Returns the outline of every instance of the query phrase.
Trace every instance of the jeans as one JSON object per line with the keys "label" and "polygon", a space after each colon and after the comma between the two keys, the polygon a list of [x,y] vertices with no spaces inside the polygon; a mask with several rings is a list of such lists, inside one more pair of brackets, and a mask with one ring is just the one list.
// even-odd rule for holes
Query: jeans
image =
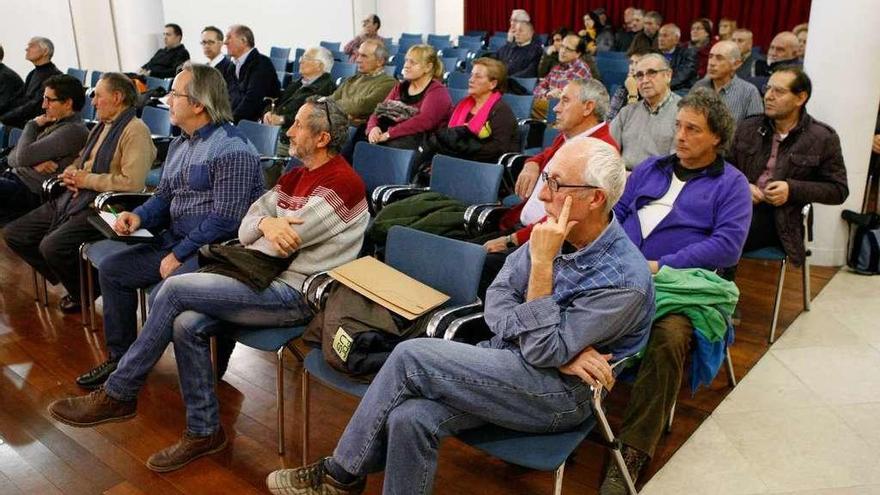
{"label": "jeans", "polygon": [[385,469],[383,494],[430,494],[436,469],[438,445],[443,437],[489,423],[520,431],[543,433],[572,429],[592,415],[589,387],[575,377],[562,376],[555,368],[534,368],[515,351],[477,347],[466,344],[436,339],[418,338],[398,345],[371,384],[340,439],[333,454],[334,461],[351,474],[363,476],[370,472]]}
{"label": "jeans", "polygon": [[261,327],[292,326],[311,316],[311,311],[300,292],[277,280],[266,289],[259,293],[233,278],[211,273],[190,273],[170,277],[164,282],[155,297],[146,324],[105,384],[105,393],[118,400],[134,400],[152,368],[162,355],[168,344],[173,341],[182,395],[187,411],[187,430],[191,435],[206,436],[215,433],[219,427],[219,407],[215,393],[209,341],[211,334],[220,331],[230,331],[232,325]]}
{"label": "jeans", "polygon": [[[165,233],[159,242],[153,243],[122,246],[120,250],[106,257],[98,267],[99,280],[103,302],[104,331],[107,348],[111,359],[117,360],[122,357],[137,337],[137,319],[136,314],[138,303],[136,290],[145,288],[163,282],[159,269],[161,261],[170,253],[175,241],[169,233]],[[198,257],[194,255],[186,259],[173,274],[178,275],[195,271],[198,267]],[[154,295],[159,290],[158,286],[153,291]]]}

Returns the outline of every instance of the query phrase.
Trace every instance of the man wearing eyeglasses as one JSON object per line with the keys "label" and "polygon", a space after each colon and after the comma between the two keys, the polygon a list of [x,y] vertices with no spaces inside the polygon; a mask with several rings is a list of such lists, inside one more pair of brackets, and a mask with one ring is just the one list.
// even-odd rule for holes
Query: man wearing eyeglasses
{"label": "man wearing eyeglasses", "polygon": [[840,204],[848,197],[847,176],[838,135],[832,127],[813,118],[805,109],[812,91],[811,79],[799,66],[778,67],[766,84],[764,100],[765,114],[747,118],[739,124],[729,159],[748,179],[752,193],[753,219],[744,251],[770,246],[782,247],[795,266],[799,266],[805,261],[804,230],[800,211],[807,203]]}
{"label": "man wearing eyeglasses", "polygon": [[208,59],[207,65],[217,69],[226,79],[228,70],[232,63],[222,52],[222,48],[224,44],[224,36],[221,30],[214,26],[207,26],[202,30],[200,42],[204,56]]}
{"label": "man wearing eyeglasses", "polygon": [[665,156],[673,149],[674,127],[675,117],[677,113],[677,104],[681,97],[671,91],[670,84],[672,73],[668,61],[663,55],[652,53],[644,56],[638,61],[634,75],[642,100],[631,103],[619,111],[611,123],[611,133],[620,145],[627,169],[631,170],[646,159],[653,156]]}
{"label": "man wearing eyeglasses", "polygon": [[625,183],[625,168],[613,146],[591,137],[569,140],[555,155],[540,197],[549,220],[535,227],[529,242],[509,256],[501,272],[487,292],[484,318],[494,337],[475,346],[441,339],[410,339],[397,346],[370,385],[331,456],[304,467],[273,472],[266,480],[270,492],[277,495],[293,493],[306,495],[362,493],[367,474],[385,469],[383,493],[420,494],[431,493],[441,439],[464,430],[490,424],[533,433],[559,432],[575,428],[591,416],[590,386],[611,387],[615,379],[608,361],[632,354],[644,345],[654,310],[653,289],[645,260],[628,239],[610,211]]}

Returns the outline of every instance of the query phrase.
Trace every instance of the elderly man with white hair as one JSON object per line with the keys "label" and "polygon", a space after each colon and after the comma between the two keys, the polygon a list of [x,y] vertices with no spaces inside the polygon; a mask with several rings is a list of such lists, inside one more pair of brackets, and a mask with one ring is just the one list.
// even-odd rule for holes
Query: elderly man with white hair
{"label": "elderly man with white hair", "polygon": [[532,22],[530,16],[526,10],[522,9],[513,9],[511,13],[510,20],[509,29],[507,34],[507,38],[508,42],[514,41],[515,34],[516,30],[520,23]]}
{"label": "elderly man with white hair", "polygon": [[634,353],[644,346],[654,312],[653,289],[645,260],[628,238],[610,210],[624,189],[625,171],[621,158],[611,145],[591,137],[569,140],[557,153],[540,195],[549,219],[534,228],[530,241],[508,257],[504,267],[486,294],[485,319],[494,337],[476,346],[437,339],[411,339],[398,345],[369,387],[331,456],[303,467],[272,472],[266,481],[272,494],[355,494],[363,492],[367,473],[385,469],[383,493],[425,494],[432,491],[440,440],[461,431],[491,423],[526,432],[555,432],[574,428],[590,417],[590,385],[610,386],[614,378],[608,361]]}
{"label": "elderly man with white hair", "polygon": [[26,59],[34,65],[34,69],[27,75],[24,85],[17,96],[9,102],[9,108],[0,115],[0,123],[10,127],[23,128],[27,121],[43,113],[42,107],[44,83],[49,77],[62,73],[51,61],[54,54],[54,44],[48,38],[40,37],[34,37],[29,40],[26,49]]}
{"label": "elderly man with white hair", "polygon": [[307,50],[300,59],[300,72],[301,78],[290,83],[284,90],[270,111],[264,115],[263,120],[266,124],[282,126],[276,156],[287,156],[289,148],[289,139],[286,135],[286,131],[292,124],[298,110],[310,96],[328,96],[336,90],[336,85],[330,76],[334,61],[331,53],[326,47],[314,47]]}
{"label": "elderly man with white hair", "polygon": [[738,123],[746,117],[763,113],[763,105],[760,93],[754,85],[737,77],[736,72],[741,62],[740,50],[734,41],[720,41],[711,47],[706,77],[697,82],[692,89],[705,88],[717,93],[728,108],[736,123]]}
{"label": "elderly man with white hair", "polygon": [[789,31],[783,31],[776,35],[771,42],[768,49],[766,61],[760,61],[756,62],[756,74],[759,76],[769,76],[780,67],[792,65],[798,66],[803,65],[799,59],[800,42],[795,34]]}

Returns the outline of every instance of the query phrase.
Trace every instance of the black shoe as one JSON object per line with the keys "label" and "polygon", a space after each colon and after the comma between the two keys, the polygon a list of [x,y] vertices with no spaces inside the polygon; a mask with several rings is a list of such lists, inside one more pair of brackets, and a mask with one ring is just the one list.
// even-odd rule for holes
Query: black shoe
{"label": "black shoe", "polygon": [[80,387],[91,390],[99,387],[106,381],[110,374],[116,370],[118,364],[118,360],[108,360],[76,378],[76,382]]}
{"label": "black shoe", "polygon": [[79,313],[81,310],[81,305],[78,299],[74,299],[73,297],[68,294],[63,297],[59,302],[59,309],[64,313]]}

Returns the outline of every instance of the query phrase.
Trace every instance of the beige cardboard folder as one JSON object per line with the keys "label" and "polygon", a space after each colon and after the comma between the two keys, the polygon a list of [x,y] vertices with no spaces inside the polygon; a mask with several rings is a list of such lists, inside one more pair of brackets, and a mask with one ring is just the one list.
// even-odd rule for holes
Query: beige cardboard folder
{"label": "beige cardboard folder", "polygon": [[330,271],[330,276],[355,291],[391,311],[410,320],[414,319],[447,301],[448,296],[402,273],[372,257],[362,257]]}

